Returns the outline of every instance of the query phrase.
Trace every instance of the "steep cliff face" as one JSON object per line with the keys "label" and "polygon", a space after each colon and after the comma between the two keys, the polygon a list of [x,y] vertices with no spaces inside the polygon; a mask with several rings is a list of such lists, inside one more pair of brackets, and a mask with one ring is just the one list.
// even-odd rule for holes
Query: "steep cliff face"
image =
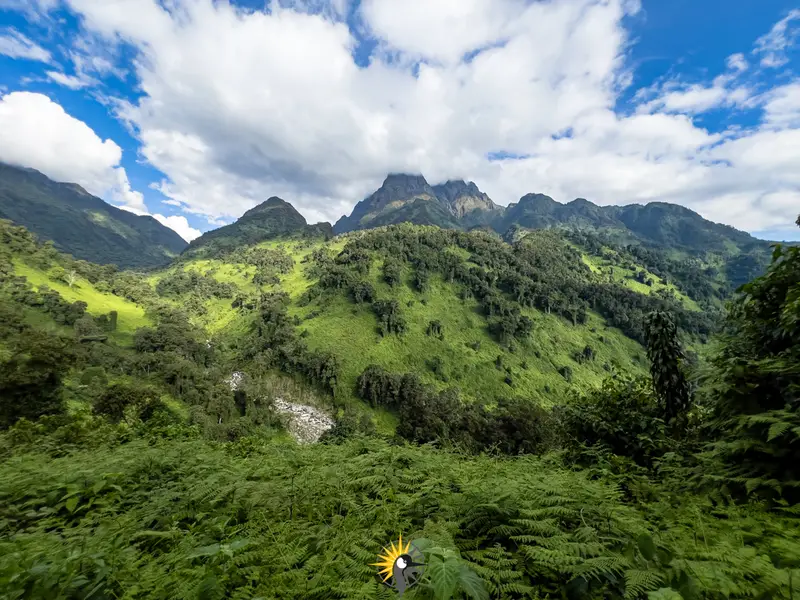
{"label": "steep cliff face", "polygon": [[446,206],[450,212],[460,223],[463,227],[468,229],[476,226],[491,225],[502,216],[504,209],[493,202],[489,196],[480,190],[474,182],[466,182],[462,180],[451,180],[433,187],[440,202]]}
{"label": "steep cliff face", "polygon": [[336,224],[333,230],[337,233],[403,222],[440,226],[446,228],[468,228],[479,225],[490,225],[504,210],[498,206],[472,182],[453,180],[431,187],[422,175],[394,174],[388,176],[381,187],[374,193],[357,204],[350,216],[344,216]]}
{"label": "steep cliff face", "polygon": [[350,216],[344,216],[334,225],[334,230],[337,234],[364,228],[377,226],[376,223],[383,225],[395,222],[402,222],[391,217],[391,213],[397,211],[418,200],[429,202],[438,202],[435,192],[422,175],[402,174],[389,174],[380,188],[356,205]]}

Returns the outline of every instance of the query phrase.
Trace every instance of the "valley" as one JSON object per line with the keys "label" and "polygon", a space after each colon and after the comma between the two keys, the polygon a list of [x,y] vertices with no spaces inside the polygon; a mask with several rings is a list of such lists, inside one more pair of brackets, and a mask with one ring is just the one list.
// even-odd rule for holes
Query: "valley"
{"label": "valley", "polygon": [[[424,179],[390,175],[382,189],[335,226],[308,223],[291,204],[273,196],[237,221],[199,237],[168,264],[130,270],[74,258],[9,221],[0,221],[0,457],[0,589],[22,597],[129,597],[390,598],[370,567],[383,543],[400,533],[418,540],[431,571],[410,598],[791,598],[800,567],[796,531],[798,415],[790,399],[796,384],[798,248],[784,247],[769,265],[769,244],[668,207],[610,210],[579,201],[554,208],[548,198],[533,194],[502,210],[470,183],[429,186]],[[754,277],[745,292],[735,292],[737,280]],[[527,217],[498,226],[517,210]],[[750,388],[763,394],[754,410]],[[648,209],[660,215],[646,225]]]}

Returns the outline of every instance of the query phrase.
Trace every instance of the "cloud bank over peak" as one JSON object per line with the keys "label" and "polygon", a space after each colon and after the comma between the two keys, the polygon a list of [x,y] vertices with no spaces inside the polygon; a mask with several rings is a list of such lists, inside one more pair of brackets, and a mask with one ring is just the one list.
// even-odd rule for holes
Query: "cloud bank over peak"
{"label": "cloud bank over peak", "polygon": [[[709,218],[751,231],[790,226],[800,205],[800,127],[797,108],[800,81],[784,66],[796,42],[800,11],[791,11],[702,80],[674,75],[641,90],[632,90],[630,19],[641,13],[639,3],[628,0],[444,0],[434,3],[423,0],[280,0],[259,9],[210,0],[62,0],[80,21],[82,45],[71,52],[74,72],[99,82],[128,72],[137,84],[136,94],[114,96],[108,104],[136,135],[139,156],[164,176],[152,185],[175,209],[216,222],[233,219],[272,194],[292,201],[309,221],[335,220],[378,186],[388,172],[423,172],[431,183],[453,178],[471,178],[499,204],[509,204],[530,191],[544,192],[562,201],[583,196],[601,204],[660,201],[681,203]],[[706,118],[722,111],[754,115],[746,124],[709,126]],[[114,180],[119,194],[136,194]],[[44,14],[59,0],[47,0]]]}
{"label": "cloud bank over peak", "polygon": [[117,203],[146,211],[142,194],[131,189],[125,169],[119,166],[122,156],[121,148],[111,139],[103,140],[83,122],[67,114],[61,106],[44,95],[26,92],[13,92],[0,97],[0,160],[9,164],[35,168],[54,180],[78,183],[92,194],[103,197],[109,197]]}
{"label": "cloud bank over peak", "polygon": [[[33,168],[58,181],[78,183],[90,193],[109,200],[118,207],[140,215],[150,214],[140,192],[132,190],[126,171],[120,164],[122,152],[119,146],[110,139],[103,140],[83,122],[67,114],[61,106],[44,95],[26,92],[14,92],[0,97],[0,161],[14,165]],[[154,218],[189,241],[199,236],[201,232],[189,226],[186,217],[154,214]]]}

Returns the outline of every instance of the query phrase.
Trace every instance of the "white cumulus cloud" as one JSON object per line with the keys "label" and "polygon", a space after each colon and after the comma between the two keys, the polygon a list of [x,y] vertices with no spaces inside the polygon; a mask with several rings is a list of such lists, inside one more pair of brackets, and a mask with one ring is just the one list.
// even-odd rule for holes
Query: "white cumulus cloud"
{"label": "white cumulus cloud", "polygon": [[738,53],[731,55],[727,58],[726,63],[727,67],[732,70],[737,72],[741,72],[746,70],[749,68],[749,64],[745,58],[744,53]]}
{"label": "white cumulus cloud", "polygon": [[37,169],[54,180],[78,183],[93,195],[109,197],[120,204],[127,205],[139,210],[146,210],[141,193],[132,191],[125,171],[120,165],[122,154],[121,148],[111,139],[102,140],[88,125],[66,113],[62,107],[43,94],[24,92],[13,92],[0,97],[0,160],[7,163]]}
{"label": "white cumulus cloud", "polygon": [[769,94],[765,108],[767,122],[772,125],[780,127],[800,127],[800,79],[790,84],[776,88]]}
{"label": "white cumulus cloud", "polygon": [[[115,110],[139,137],[141,157],[165,175],[156,185],[170,204],[213,220],[233,218],[274,194],[293,202],[309,220],[334,220],[380,184],[387,171],[421,171],[433,182],[458,176],[473,179],[501,205],[529,192],[542,191],[564,201],[579,196],[604,204],[663,200],[687,205],[707,217],[753,231],[792,222],[797,215],[788,200],[797,188],[800,153],[793,90],[751,90],[743,79],[750,72],[743,52],[728,57],[726,71],[707,81],[676,81],[653,89],[623,114],[616,106],[631,78],[625,17],[639,8],[629,0],[556,0],[532,3],[525,0],[362,0],[358,14],[361,28],[378,44],[366,66],[353,58],[361,42],[342,18],[353,6],[345,0],[286,0],[270,3],[271,10],[242,9],[209,0],[67,0],[93,40],[105,41],[107,58],[121,42],[138,53],[131,66],[142,94],[134,101],[118,99]],[[793,42],[794,23],[800,12],[793,11],[755,44],[755,59],[771,66],[782,60]],[[717,108],[764,107],[763,119],[756,126],[709,132],[696,117]],[[516,160],[489,160],[497,152],[524,157]]]}
{"label": "white cumulus cloud", "polygon": [[440,0],[436,2],[425,0],[408,0],[401,2],[390,0],[365,0],[360,7],[373,35],[383,41],[385,49],[405,52],[412,56],[451,64],[459,62],[464,54],[491,44],[507,40],[525,26],[521,19],[525,16],[527,3],[523,0]]}
{"label": "white cumulus cloud", "polygon": [[158,214],[151,215],[162,224],[172,229],[186,241],[190,242],[200,236],[202,232],[190,226],[186,217],[177,215],[169,216]]}
{"label": "white cumulus cloud", "polygon": [[785,52],[794,45],[800,32],[800,9],[796,9],[789,12],[787,16],[774,25],[770,32],[761,37],[757,41],[753,52],[760,57],[760,62],[763,67],[775,68],[780,67],[789,62]]}
{"label": "white cumulus cloud", "polygon": [[695,84],[683,89],[671,91],[643,106],[644,109],[657,110],[663,110],[667,112],[688,113],[704,112],[710,109],[721,105],[725,102],[728,95],[728,90],[721,86],[705,86]]}
{"label": "white cumulus cloud", "polygon": [[0,0],[0,9],[19,11],[25,13],[26,17],[33,21],[40,21],[46,19],[50,11],[57,7],[61,0]]}
{"label": "white cumulus cloud", "polygon": [[48,78],[58,84],[74,90],[85,88],[96,84],[97,82],[91,78],[79,75],[70,75],[54,71],[48,71],[46,74]]}

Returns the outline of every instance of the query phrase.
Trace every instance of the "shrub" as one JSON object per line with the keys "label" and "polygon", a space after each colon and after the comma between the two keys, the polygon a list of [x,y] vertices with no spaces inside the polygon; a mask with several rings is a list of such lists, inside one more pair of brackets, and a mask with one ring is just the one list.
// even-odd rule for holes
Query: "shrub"
{"label": "shrub", "polygon": [[567,447],[582,458],[588,455],[583,451],[588,447],[630,458],[642,466],[651,466],[654,459],[660,457],[672,448],[672,441],[667,435],[658,402],[654,395],[649,381],[643,378],[622,380],[610,379],[604,381],[602,387],[577,397],[559,409],[560,420]]}
{"label": "shrub", "polygon": [[401,281],[402,268],[400,263],[392,259],[388,259],[384,262],[383,269],[383,277],[385,282],[391,286],[397,286]]}
{"label": "shrub", "polygon": [[86,369],[81,376],[80,381],[81,385],[100,385],[105,386],[109,382],[104,367],[93,366]]}
{"label": "shrub", "polygon": [[426,335],[438,337],[440,340],[444,340],[444,335],[442,325],[440,321],[436,320],[433,320],[428,323],[426,330]]}
{"label": "shrub", "polygon": [[531,400],[516,398],[512,399],[500,399],[493,410],[488,410],[483,404],[464,411],[462,419],[462,427],[468,435],[468,443],[473,444],[473,450],[480,451],[494,450],[510,455],[533,453],[541,453],[552,447],[556,441],[556,433],[552,416],[548,411]]}
{"label": "shrub", "polygon": [[379,321],[378,330],[382,336],[393,334],[402,335],[406,330],[407,324],[400,311],[399,303],[395,300],[389,300],[387,301],[377,301],[372,304],[373,309]]}
{"label": "shrub", "polygon": [[131,407],[139,415],[152,403],[159,401],[159,394],[151,388],[127,383],[115,383],[108,387],[95,403],[93,410],[96,414],[104,415],[114,422],[120,422],[126,415],[126,411]]}
{"label": "shrub", "polygon": [[744,286],[731,304],[723,344],[712,360],[713,369],[708,388],[712,411],[711,428],[716,442],[711,446],[713,457],[724,465],[724,471],[709,481],[714,487],[724,483],[738,498],[753,493],[770,498],[780,496],[792,503],[800,502],[800,403],[797,398],[800,384],[800,248],[776,246],[772,263],[765,275]]}
{"label": "shrub", "polygon": [[354,301],[359,304],[364,303],[372,303],[375,299],[375,291],[373,287],[369,282],[363,281],[358,281],[352,287],[351,291]]}
{"label": "shrub", "polygon": [[65,411],[62,396],[62,378],[69,366],[74,355],[66,340],[30,330],[16,342],[12,359],[0,364],[0,428],[9,427],[22,418],[35,420],[45,415],[61,414]]}
{"label": "shrub", "polygon": [[342,415],[335,420],[334,427],[322,435],[319,441],[323,443],[331,443],[336,444],[341,443],[350,438],[357,436],[373,436],[376,432],[375,426],[369,415],[365,413],[360,414],[352,410],[346,409]]}
{"label": "shrub", "polygon": [[431,359],[427,359],[425,362],[427,367],[441,380],[445,382],[449,380],[445,370],[445,363],[443,359],[439,356],[435,356]]}

